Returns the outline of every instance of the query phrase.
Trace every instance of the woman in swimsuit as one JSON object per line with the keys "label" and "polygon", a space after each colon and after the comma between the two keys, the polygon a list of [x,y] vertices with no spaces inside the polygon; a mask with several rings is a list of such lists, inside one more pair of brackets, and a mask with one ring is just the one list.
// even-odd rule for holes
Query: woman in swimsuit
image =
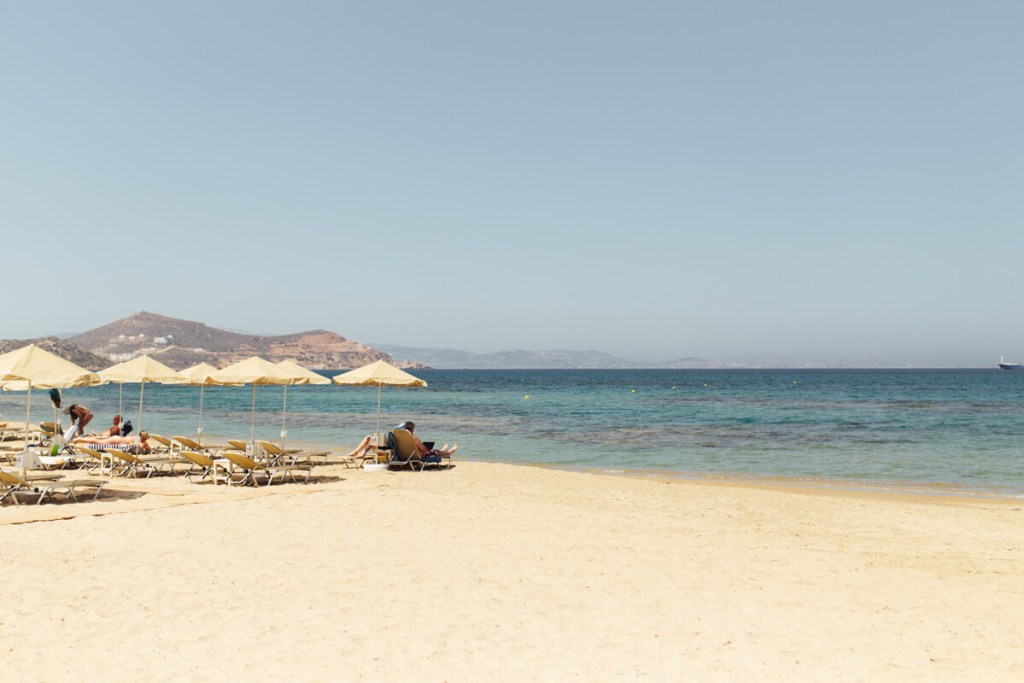
{"label": "woman in swimsuit", "polygon": [[77,432],[80,436],[85,434],[85,428],[93,417],[93,413],[88,409],[81,405],[73,404],[64,410],[71,418],[72,427],[77,427]]}

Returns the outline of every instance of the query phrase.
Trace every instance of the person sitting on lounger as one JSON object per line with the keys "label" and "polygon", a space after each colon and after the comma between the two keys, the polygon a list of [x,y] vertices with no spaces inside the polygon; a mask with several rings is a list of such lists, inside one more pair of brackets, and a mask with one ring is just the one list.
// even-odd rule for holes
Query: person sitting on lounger
{"label": "person sitting on lounger", "polygon": [[373,435],[367,435],[353,451],[343,456],[348,459],[364,457],[376,452],[377,448]]}
{"label": "person sitting on lounger", "polygon": [[411,421],[407,421],[403,423],[398,428],[408,430],[412,435],[417,449],[424,462],[433,462],[433,460],[426,460],[426,458],[437,458],[437,462],[440,462],[440,456],[444,455],[449,456],[455,452],[458,447],[457,443],[450,448],[446,445],[437,449],[427,447],[419,438],[415,433],[415,424]]}
{"label": "person sitting on lounger", "polygon": [[127,435],[122,430],[121,415],[118,414],[113,417],[113,421],[111,427],[99,433],[93,433],[94,436],[102,437],[121,436]]}
{"label": "person sitting on lounger", "polygon": [[[398,425],[397,429],[406,429],[413,435],[417,448],[421,455],[450,455],[457,450],[459,444],[454,444],[450,449],[446,443],[441,449],[428,449],[414,433],[415,423],[408,421]],[[373,434],[366,436],[354,450],[344,456],[349,459],[367,456],[376,452],[377,448],[375,444]]]}
{"label": "person sitting on lounger", "polygon": [[151,452],[151,448],[147,441],[149,436],[148,432],[142,431],[139,435],[139,439],[138,443],[133,436],[78,436],[69,441],[73,444],[78,443],[102,446],[115,445],[136,445],[140,453],[146,454]]}

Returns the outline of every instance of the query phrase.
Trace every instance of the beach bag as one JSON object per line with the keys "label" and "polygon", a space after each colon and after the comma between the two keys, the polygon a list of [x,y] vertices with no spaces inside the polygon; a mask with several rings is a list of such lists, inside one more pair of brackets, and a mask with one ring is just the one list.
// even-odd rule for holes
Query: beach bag
{"label": "beach bag", "polygon": [[132,423],[127,420],[121,423],[121,436],[127,436],[133,429]]}

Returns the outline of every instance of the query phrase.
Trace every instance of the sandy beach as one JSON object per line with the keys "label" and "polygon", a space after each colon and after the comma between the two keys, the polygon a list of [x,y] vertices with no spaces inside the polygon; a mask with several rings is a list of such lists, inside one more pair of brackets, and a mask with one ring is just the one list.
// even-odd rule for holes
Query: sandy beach
{"label": "sandy beach", "polygon": [[710,483],[603,475],[456,460],[454,470],[437,472],[371,472],[334,466],[317,469],[316,482],[257,489],[193,484],[179,478],[114,479],[108,496],[94,502],[0,508],[6,610],[0,622],[6,680],[255,680],[340,681],[907,680],[1019,680],[1024,662],[1024,514],[1021,501],[803,489],[773,484]]}

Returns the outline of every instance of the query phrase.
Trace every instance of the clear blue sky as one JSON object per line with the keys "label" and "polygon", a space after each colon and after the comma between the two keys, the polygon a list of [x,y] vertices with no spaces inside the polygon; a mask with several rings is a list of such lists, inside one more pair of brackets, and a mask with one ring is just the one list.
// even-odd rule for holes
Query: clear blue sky
{"label": "clear blue sky", "polygon": [[602,2],[138,2],[3,2],[0,6],[0,211],[7,264],[2,338],[84,331],[141,310],[264,334],[327,328],[357,341],[487,351],[510,349],[597,349],[639,361],[695,355],[723,359],[772,354],[810,361],[871,356],[891,362],[973,365],[1024,355],[1024,320],[1019,309],[1024,241],[1024,4],[1017,2]]}

